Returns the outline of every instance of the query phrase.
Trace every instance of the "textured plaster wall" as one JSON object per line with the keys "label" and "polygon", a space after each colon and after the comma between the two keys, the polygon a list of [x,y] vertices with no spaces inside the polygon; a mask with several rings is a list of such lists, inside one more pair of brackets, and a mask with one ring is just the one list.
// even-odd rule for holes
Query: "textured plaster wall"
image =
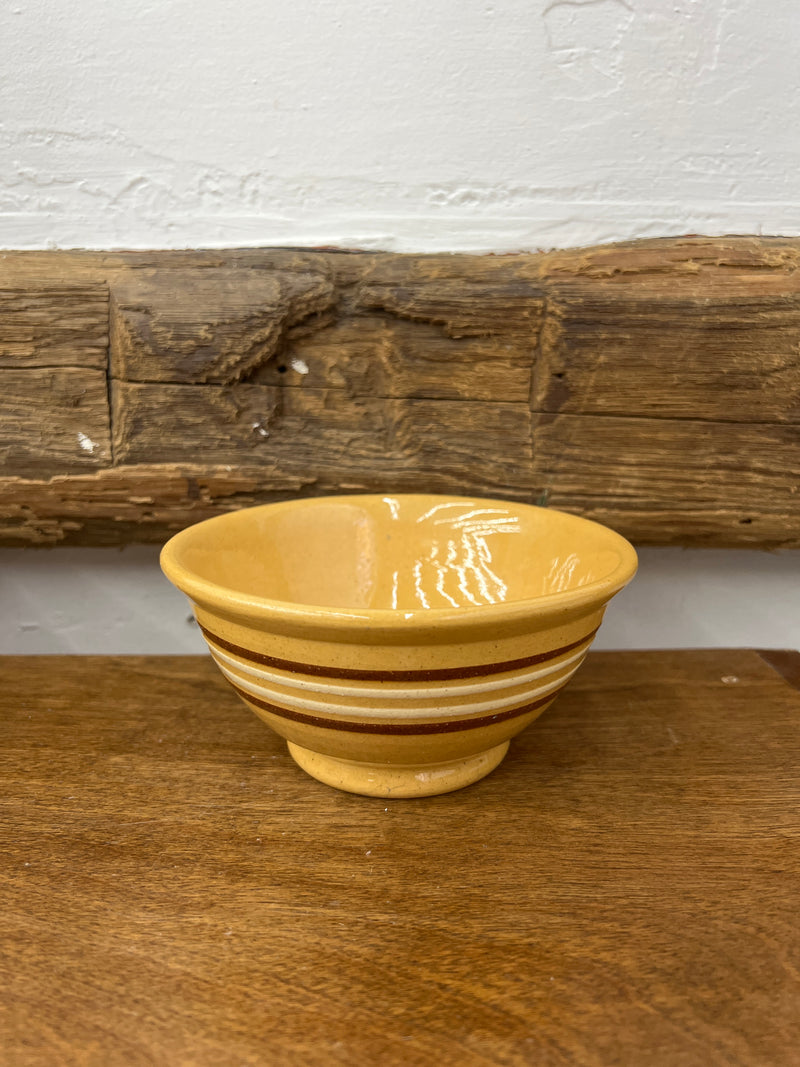
{"label": "textured plaster wall", "polygon": [[800,64],[797,59],[800,7],[794,0],[310,0],[130,0],[106,3],[4,0],[0,13],[0,247],[130,247],[316,243],[409,250],[533,248],[692,232],[796,233],[800,227]]}
{"label": "textured plaster wall", "polygon": [[[800,5],[794,0],[303,0],[112,0],[106,3],[6,0],[0,5],[0,248],[93,247],[173,247],[324,244],[417,251],[530,249],[686,232],[800,234]],[[189,651],[201,648],[184,600],[161,579],[153,549],[0,551],[0,652]],[[600,640],[605,647],[708,645],[800,646],[800,554],[647,551],[638,579],[612,606]]]}

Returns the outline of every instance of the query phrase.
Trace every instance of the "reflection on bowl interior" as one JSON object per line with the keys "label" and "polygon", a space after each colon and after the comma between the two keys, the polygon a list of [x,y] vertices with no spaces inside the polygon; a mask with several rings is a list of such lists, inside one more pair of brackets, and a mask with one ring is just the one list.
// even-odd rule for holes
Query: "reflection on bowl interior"
{"label": "reflection on bowl interior", "polygon": [[434,503],[435,498],[401,495],[378,498],[319,499],[300,509],[254,509],[251,521],[228,532],[221,526],[218,539],[186,545],[183,563],[196,575],[233,591],[277,601],[342,609],[387,609],[412,610],[477,606],[529,599],[578,588],[611,575],[621,560],[610,531],[606,546],[596,536],[587,540],[581,523],[561,513],[488,502],[450,500]]}

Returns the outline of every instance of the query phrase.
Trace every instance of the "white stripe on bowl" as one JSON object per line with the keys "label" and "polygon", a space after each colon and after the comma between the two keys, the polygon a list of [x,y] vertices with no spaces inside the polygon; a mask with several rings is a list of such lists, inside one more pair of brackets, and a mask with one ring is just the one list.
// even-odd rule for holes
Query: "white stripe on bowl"
{"label": "white stripe on bowl", "polygon": [[[246,680],[219,663],[220,668],[226,678],[236,686],[267,702],[281,707],[288,706],[288,710],[301,709],[323,716],[355,718],[402,719],[418,719],[423,716],[435,721],[454,718],[463,719],[482,712],[501,710],[530,703],[561,687],[577,669],[578,663],[566,674],[550,683],[501,700],[492,700],[464,705],[436,706],[432,708],[362,707],[311,700],[301,697],[288,697],[284,694]],[[428,699],[435,699],[437,694],[430,691]]]}

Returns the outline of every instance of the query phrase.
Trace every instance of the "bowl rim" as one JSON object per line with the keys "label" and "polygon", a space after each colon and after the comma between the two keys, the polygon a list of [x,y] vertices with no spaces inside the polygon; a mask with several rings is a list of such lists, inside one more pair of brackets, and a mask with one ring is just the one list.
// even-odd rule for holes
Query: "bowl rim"
{"label": "bowl rim", "polygon": [[[224,616],[255,622],[269,621],[271,625],[293,630],[380,631],[387,633],[472,627],[484,625],[507,625],[537,617],[567,616],[592,607],[599,608],[631,581],[638,568],[637,552],[628,540],[607,525],[561,510],[513,500],[441,493],[387,492],[377,493],[340,494],[295,498],[240,509],[215,516],[186,527],[172,536],[164,545],[160,554],[161,569],[169,580],[194,602]],[[243,512],[297,508],[318,503],[375,500],[386,496],[397,498],[421,498],[522,508],[556,515],[572,524],[600,534],[610,547],[619,552],[619,563],[610,573],[595,581],[571,590],[491,604],[459,607],[406,609],[366,608],[349,609],[265,598],[234,590],[199,576],[179,560],[180,550],[206,526],[225,523]]]}

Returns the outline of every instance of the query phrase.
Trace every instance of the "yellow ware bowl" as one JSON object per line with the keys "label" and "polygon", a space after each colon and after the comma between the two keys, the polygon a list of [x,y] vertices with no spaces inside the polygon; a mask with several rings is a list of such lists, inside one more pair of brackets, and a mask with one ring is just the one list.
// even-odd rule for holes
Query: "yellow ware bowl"
{"label": "yellow ware bowl", "polygon": [[288,742],[293,759],[316,779],[344,790],[383,798],[440,794],[470,784],[492,771],[504,757],[511,739],[545,710],[580,665],[601,623],[606,603],[636,574],[636,553],[625,539],[599,524],[549,509],[488,499],[404,494],[343,496],[295,500],[247,509],[206,520],[175,535],[162,550],[161,563],[166,576],[193,601],[196,616],[216,663],[246,704]]}

